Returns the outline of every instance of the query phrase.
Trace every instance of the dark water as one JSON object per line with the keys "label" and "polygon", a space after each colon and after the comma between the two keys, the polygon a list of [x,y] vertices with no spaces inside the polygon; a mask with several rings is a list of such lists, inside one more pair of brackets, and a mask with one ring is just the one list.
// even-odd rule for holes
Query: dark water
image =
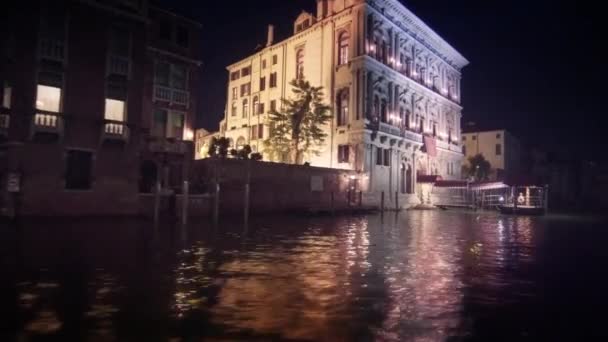
{"label": "dark water", "polygon": [[292,340],[334,341],[551,340],[569,340],[608,336],[607,314],[608,226],[600,219],[551,215],[544,217],[512,217],[491,213],[415,211],[381,216],[337,218],[256,218],[246,229],[240,224],[225,224],[216,230],[206,224],[192,224],[186,232],[167,226],[154,230],[150,223],[134,221],[77,221],[29,224],[18,228],[2,226],[1,256],[2,263],[2,341],[74,340],[79,341],[259,341]]}

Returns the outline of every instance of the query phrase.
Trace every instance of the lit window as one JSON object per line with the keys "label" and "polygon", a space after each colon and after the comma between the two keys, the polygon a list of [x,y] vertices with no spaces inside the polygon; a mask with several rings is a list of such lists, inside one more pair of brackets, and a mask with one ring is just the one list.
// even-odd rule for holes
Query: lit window
{"label": "lit window", "polygon": [[5,81],[3,91],[2,102],[2,106],[5,108],[9,108],[11,107],[12,89],[12,88],[9,83]]}
{"label": "lit window", "polygon": [[244,99],[242,105],[242,117],[245,118],[247,117],[248,113],[249,106],[248,101],[247,99]]}
{"label": "lit window", "polygon": [[125,117],[125,102],[123,101],[111,99],[105,99],[105,113],[104,117],[106,120],[119,121],[124,121]]}
{"label": "lit window", "polygon": [[304,51],[303,49],[299,49],[296,54],[296,78],[299,79],[303,78],[304,70]]}
{"label": "lit window", "polygon": [[37,85],[36,109],[52,112],[60,112],[61,92],[62,92],[61,88],[49,86],[41,85]]}
{"label": "lit window", "polygon": [[338,60],[338,64],[341,65],[348,63],[349,55],[349,36],[348,32],[342,32],[339,36]]}
{"label": "lit window", "polygon": [[338,148],[338,163],[348,163],[349,161],[349,146],[347,145],[339,145]]}
{"label": "lit window", "polygon": [[340,126],[346,125],[348,121],[349,107],[349,93],[348,89],[343,89],[345,90],[340,91],[338,97],[338,116],[337,125]]}
{"label": "lit window", "polygon": [[259,100],[258,96],[255,96],[253,99],[252,105],[253,111],[253,115],[255,115],[259,114]]}

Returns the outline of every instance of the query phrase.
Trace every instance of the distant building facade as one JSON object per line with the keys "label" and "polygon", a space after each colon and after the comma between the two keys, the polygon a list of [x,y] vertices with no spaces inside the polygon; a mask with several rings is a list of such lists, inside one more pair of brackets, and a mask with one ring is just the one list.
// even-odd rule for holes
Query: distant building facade
{"label": "distant building facade", "polygon": [[490,178],[493,180],[504,180],[510,177],[515,177],[519,175],[521,171],[521,146],[519,140],[514,136],[505,130],[475,131],[469,131],[465,130],[462,135],[463,151],[465,158],[465,163],[468,164],[468,159],[476,155],[481,154],[491,164],[491,173]]}
{"label": "distant building facade", "polygon": [[0,206],[10,211],[17,205],[22,214],[38,215],[134,214],[137,210],[139,192],[159,180],[166,186],[178,183],[183,171],[192,158],[192,122],[196,107],[194,92],[198,85],[198,39],[199,25],[141,1],[117,0],[111,1],[59,0],[55,1],[23,1],[3,9],[2,17],[0,76],[2,105],[0,109]]}
{"label": "distant building facade", "polygon": [[268,111],[281,109],[281,98],[291,98],[290,80],[303,77],[313,85],[323,87],[326,99],[333,109],[331,122],[323,128],[328,136],[323,146],[319,146],[320,155],[306,155],[305,160],[314,166],[357,170],[360,175],[358,188],[364,191],[409,194],[416,193],[416,175],[439,175],[445,179],[459,179],[463,155],[460,144],[461,96],[460,87],[461,69],[468,64],[467,60],[397,0],[366,1],[362,0],[318,0],[316,15],[303,12],[294,23],[294,35],[275,44],[273,27],[269,27],[267,45],[256,53],[228,66],[229,78],[225,116],[220,125],[223,135],[230,139],[235,149],[248,144],[268,160],[269,156],[264,151],[263,140],[269,136]]}

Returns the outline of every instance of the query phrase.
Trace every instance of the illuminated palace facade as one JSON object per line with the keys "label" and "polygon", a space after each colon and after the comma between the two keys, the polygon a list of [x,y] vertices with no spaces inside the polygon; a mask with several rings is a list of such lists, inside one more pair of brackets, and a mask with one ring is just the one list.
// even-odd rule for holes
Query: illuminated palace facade
{"label": "illuminated palace facade", "polygon": [[248,143],[268,160],[263,144],[269,133],[268,112],[281,107],[281,98],[291,97],[290,81],[301,75],[314,86],[323,86],[326,100],[332,107],[333,119],[323,128],[328,135],[319,155],[309,155],[304,158],[314,166],[357,170],[361,174],[359,188],[367,192],[380,192],[410,194],[416,193],[417,175],[437,175],[445,179],[459,179],[463,155],[460,143],[461,99],[460,85],[461,71],[468,63],[465,58],[397,0],[317,0],[317,15],[302,12],[294,23],[294,35],[280,42],[274,43],[274,28],[269,26],[267,45],[250,56],[227,67],[229,74],[225,117],[220,124],[220,130],[237,148]]}

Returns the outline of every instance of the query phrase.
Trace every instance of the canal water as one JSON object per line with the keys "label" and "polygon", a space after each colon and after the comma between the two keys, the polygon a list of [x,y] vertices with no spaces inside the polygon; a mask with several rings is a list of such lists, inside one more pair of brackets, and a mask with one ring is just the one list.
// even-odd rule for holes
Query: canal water
{"label": "canal water", "polygon": [[380,216],[303,218],[263,217],[253,219],[247,227],[239,223],[225,223],[216,229],[205,223],[193,223],[185,231],[169,224],[154,228],[149,222],[105,220],[30,223],[17,227],[3,226],[1,234],[2,288],[0,293],[2,317],[2,341],[235,341],[363,341],[558,340],[608,336],[606,321],[608,253],[608,225],[601,219],[559,215],[541,217],[505,216],[490,212],[440,211],[411,211]]}

